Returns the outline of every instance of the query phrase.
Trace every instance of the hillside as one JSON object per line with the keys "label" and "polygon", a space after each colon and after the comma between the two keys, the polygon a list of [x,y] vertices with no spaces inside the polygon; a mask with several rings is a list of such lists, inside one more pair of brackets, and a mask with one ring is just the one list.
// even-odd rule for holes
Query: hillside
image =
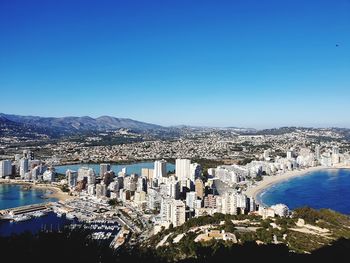
{"label": "hillside", "polygon": [[88,116],[78,117],[63,117],[59,118],[53,117],[26,116],[14,115],[0,113],[0,133],[6,135],[22,135],[26,132],[37,133],[43,134],[52,137],[58,137],[66,135],[72,135],[89,132],[110,131],[121,129],[128,129],[137,132],[146,132],[164,130],[162,126],[157,125],[124,118],[118,118],[107,116],[102,116],[97,118],[93,118]]}
{"label": "hillside", "polygon": [[173,259],[174,260],[197,259],[201,256],[197,252],[206,250],[208,255],[215,254],[217,249],[237,250],[239,247],[253,243],[257,245],[279,245],[292,252],[299,254],[314,253],[336,243],[340,240],[346,239],[350,239],[350,219],[349,217],[327,209],[322,209],[318,211],[310,208],[301,208],[295,210],[292,218],[273,218],[263,219],[259,216],[247,215],[230,215],[216,214],[212,216],[205,216],[191,219],[179,227],[164,230],[151,237],[141,246],[145,249],[155,248],[155,254],[159,257],[165,260]]}

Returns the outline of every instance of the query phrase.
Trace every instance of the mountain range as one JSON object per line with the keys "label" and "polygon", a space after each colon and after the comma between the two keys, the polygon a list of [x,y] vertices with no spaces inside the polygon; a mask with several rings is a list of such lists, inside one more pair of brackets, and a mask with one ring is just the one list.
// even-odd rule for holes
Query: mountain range
{"label": "mountain range", "polygon": [[88,116],[78,117],[50,117],[28,116],[24,116],[0,113],[0,132],[13,130],[13,132],[29,129],[37,130],[37,132],[46,134],[50,136],[57,135],[70,135],[80,133],[102,131],[110,131],[117,130],[122,128],[132,130],[136,132],[146,132],[154,130],[161,130],[166,128],[159,125],[152,124],[138,121],[126,118],[117,118],[109,116],[102,116],[97,118],[93,118]]}
{"label": "mountain range", "polygon": [[[151,134],[157,137],[173,137],[183,134],[199,132],[200,133],[204,130],[209,132],[214,130],[219,133],[232,132],[240,134],[279,135],[289,133],[298,130],[321,130],[323,129],[296,127],[284,127],[262,130],[258,130],[251,128],[228,127],[224,128],[187,126],[183,125],[166,127],[158,125],[125,118],[119,118],[108,116],[102,116],[97,118],[93,118],[88,116],[76,117],[51,117],[25,116],[0,113],[0,137],[7,136],[11,136],[35,138],[43,137],[54,138],[65,136],[85,134],[90,134],[98,132],[102,132],[115,131],[121,129],[127,129],[130,131],[141,134]],[[335,132],[339,134],[343,137],[350,138],[350,129],[332,128],[326,128],[326,130]]]}

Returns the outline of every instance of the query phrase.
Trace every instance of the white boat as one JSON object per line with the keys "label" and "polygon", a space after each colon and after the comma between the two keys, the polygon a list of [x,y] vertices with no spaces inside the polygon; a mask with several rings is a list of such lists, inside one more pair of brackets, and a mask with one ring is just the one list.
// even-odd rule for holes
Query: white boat
{"label": "white boat", "polygon": [[33,215],[35,217],[41,217],[45,215],[46,213],[42,211],[36,211],[38,212],[34,212]]}
{"label": "white boat", "polygon": [[18,222],[25,221],[31,219],[31,217],[27,215],[19,215],[21,216],[17,216],[12,219],[16,222]]}
{"label": "white boat", "polygon": [[55,212],[57,216],[58,217],[62,217],[62,213],[58,212]]}
{"label": "white boat", "polygon": [[72,215],[74,214],[67,213],[66,216],[66,218],[71,220],[76,219],[76,216]]}

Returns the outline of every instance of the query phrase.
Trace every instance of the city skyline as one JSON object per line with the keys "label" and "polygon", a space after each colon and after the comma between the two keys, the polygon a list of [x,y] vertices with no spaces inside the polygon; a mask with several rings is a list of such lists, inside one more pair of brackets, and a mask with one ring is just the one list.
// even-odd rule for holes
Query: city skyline
{"label": "city skyline", "polygon": [[349,38],[350,20],[349,16],[350,2],[345,1],[331,1],[287,2],[270,1],[262,3],[258,1],[222,1],[213,3],[209,1],[189,1],[143,3],[142,1],[126,2],[103,1],[98,3],[77,1],[46,2],[2,1],[0,5],[0,34],[7,40],[0,43],[0,82],[2,102],[0,112],[23,115],[34,115],[47,117],[74,116],[87,116],[96,117],[104,115],[133,119],[166,126],[177,125],[191,125],[195,126],[267,128],[287,126],[324,127],[350,127],[346,112],[350,110],[346,99],[350,97],[350,55]]}

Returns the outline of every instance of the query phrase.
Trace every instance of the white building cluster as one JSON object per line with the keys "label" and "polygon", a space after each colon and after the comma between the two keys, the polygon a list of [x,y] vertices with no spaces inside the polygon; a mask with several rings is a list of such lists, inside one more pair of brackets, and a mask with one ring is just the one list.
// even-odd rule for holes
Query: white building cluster
{"label": "white building cluster", "polygon": [[34,153],[28,150],[24,150],[22,154],[15,154],[14,160],[0,160],[0,178],[14,178],[19,176],[21,180],[38,182],[36,181],[43,181],[54,182],[56,174],[52,167],[48,167],[45,163],[40,160],[34,158]]}

